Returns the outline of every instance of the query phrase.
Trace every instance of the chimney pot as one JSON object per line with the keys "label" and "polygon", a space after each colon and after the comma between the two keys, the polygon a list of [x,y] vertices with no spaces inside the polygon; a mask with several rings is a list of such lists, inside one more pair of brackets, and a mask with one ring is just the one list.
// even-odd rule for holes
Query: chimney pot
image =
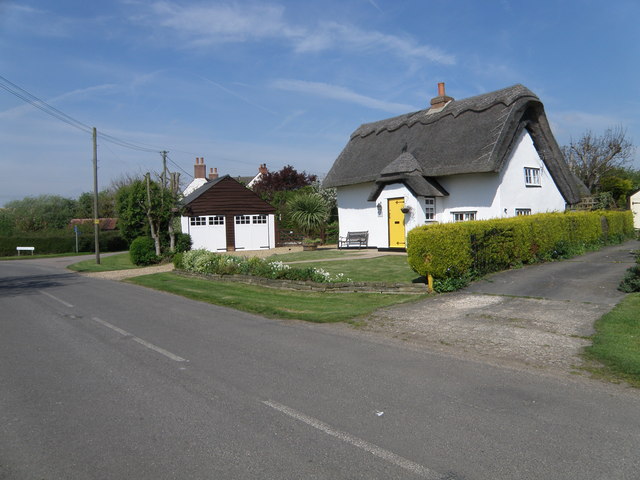
{"label": "chimney pot", "polygon": [[206,178],[206,167],[204,164],[204,157],[196,157],[196,162],[194,166],[194,178]]}
{"label": "chimney pot", "polygon": [[219,176],[217,169],[218,168],[210,168],[209,179],[212,180],[217,179]]}
{"label": "chimney pot", "polygon": [[445,82],[438,82],[438,96],[431,99],[430,103],[431,107],[430,107],[429,111],[442,109],[446,104],[454,99],[454,98],[447,96],[445,92]]}

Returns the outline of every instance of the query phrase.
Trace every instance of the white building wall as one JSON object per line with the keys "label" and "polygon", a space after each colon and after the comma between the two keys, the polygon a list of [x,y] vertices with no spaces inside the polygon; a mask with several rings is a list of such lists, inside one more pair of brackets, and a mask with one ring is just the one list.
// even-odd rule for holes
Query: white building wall
{"label": "white building wall", "polygon": [[[501,184],[499,193],[500,201],[499,207],[502,211],[501,216],[515,216],[515,209],[531,209],[531,214],[565,210],[566,203],[534,146],[532,139],[527,131],[523,131],[519,138],[506,167],[501,173]],[[540,187],[525,186],[524,167],[540,168]]]}
{"label": "white building wall", "polygon": [[634,229],[640,229],[640,191],[633,193],[629,198],[630,208],[633,214],[634,222]]}
{"label": "white building wall", "polygon": [[[538,153],[528,132],[524,131],[516,141],[516,144],[501,173],[468,174],[437,177],[438,181],[450,195],[446,197],[435,197],[436,222],[445,223],[454,221],[454,212],[475,212],[475,219],[480,220],[516,216],[516,209],[531,209],[531,214],[555,211],[565,211],[565,201],[552,179]],[[366,200],[374,186],[373,182],[337,187],[340,236],[345,237],[348,231],[369,231],[369,246],[380,248],[388,248],[388,222],[387,199],[401,197],[405,198],[405,206],[413,207],[411,213],[405,215],[405,232],[417,226],[434,222],[426,220],[424,197],[414,197],[410,190],[403,184],[392,184],[385,187],[375,202],[370,202]],[[540,168],[540,186],[527,186],[525,182],[524,167]],[[379,214],[377,207],[378,203],[382,207]]]}

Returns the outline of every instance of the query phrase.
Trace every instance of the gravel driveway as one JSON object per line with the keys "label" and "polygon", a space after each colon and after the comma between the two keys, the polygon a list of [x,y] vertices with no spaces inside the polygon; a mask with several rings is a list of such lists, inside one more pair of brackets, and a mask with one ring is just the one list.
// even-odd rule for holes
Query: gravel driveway
{"label": "gravel driveway", "polygon": [[364,329],[372,333],[396,338],[414,344],[454,353],[463,353],[484,361],[559,372],[572,372],[584,364],[579,354],[583,348],[591,343],[588,338],[593,332],[594,321],[612,309],[625,296],[616,289],[627,268],[634,264],[633,251],[639,248],[640,244],[634,240],[561,262],[552,262],[489,275],[459,292],[434,296],[414,303],[399,305],[379,310],[366,319]]}

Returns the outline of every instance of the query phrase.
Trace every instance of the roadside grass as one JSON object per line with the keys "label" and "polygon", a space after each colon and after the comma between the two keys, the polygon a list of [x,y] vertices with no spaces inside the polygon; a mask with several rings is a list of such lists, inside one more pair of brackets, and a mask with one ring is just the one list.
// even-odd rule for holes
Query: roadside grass
{"label": "roadside grass", "polygon": [[595,324],[596,333],[593,337],[593,344],[585,349],[585,358],[594,362],[599,362],[602,366],[591,365],[586,369],[597,377],[616,382],[624,381],[635,387],[640,387],[640,293],[631,293],[626,296],[613,310],[599,319]]}
{"label": "roadside grass", "polygon": [[280,290],[230,282],[219,282],[192,277],[185,277],[172,273],[159,273],[131,278],[125,281],[143,286],[183,296],[195,300],[228,307],[273,318],[294,319],[319,323],[340,322],[348,322],[355,318],[368,314],[381,307],[418,300],[425,297],[418,295],[360,293],[344,293],[336,294],[317,292],[304,292]]}
{"label": "roadside grass", "polygon": [[128,252],[104,257],[100,257],[101,264],[96,264],[94,259],[86,260],[67,266],[68,269],[79,272],[99,272],[140,268],[132,263]]}
{"label": "roadside grass", "polygon": [[324,262],[321,261],[305,263],[302,265],[316,268],[320,268],[334,275],[343,272],[345,276],[356,282],[378,282],[401,283],[410,283],[419,276],[410,267],[407,261],[407,257],[403,255],[388,255],[386,256],[362,259],[353,258],[349,259]]}
{"label": "roadside grass", "polygon": [[27,254],[0,257],[0,261],[7,260],[25,260],[49,258],[62,257],[74,256],[89,255],[93,255],[93,252],[81,252],[79,253],[72,252],[68,253],[48,254],[35,255]]}
{"label": "roadside grass", "polygon": [[[321,248],[314,251],[306,251],[271,255],[266,258],[270,261],[281,261],[285,263],[297,261],[320,260],[329,258],[352,257],[357,256],[359,251],[354,250],[346,251],[348,250],[323,249]],[[363,251],[359,252],[363,254]]]}

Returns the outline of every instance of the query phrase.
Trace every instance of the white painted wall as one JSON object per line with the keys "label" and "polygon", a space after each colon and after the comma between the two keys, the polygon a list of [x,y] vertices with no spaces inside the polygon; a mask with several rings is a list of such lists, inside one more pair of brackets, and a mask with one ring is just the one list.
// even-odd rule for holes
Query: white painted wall
{"label": "white painted wall", "polygon": [[[244,250],[248,251],[275,248],[275,216],[272,214],[267,215],[267,224],[258,224],[234,225],[236,246],[237,250]],[[188,233],[192,239],[192,249],[206,249],[213,252],[223,252],[227,250],[225,225],[190,225],[189,217],[182,216],[181,219],[181,228],[183,233]]]}
{"label": "white painted wall", "polygon": [[634,229],[640,229],[640,190],[629,197],[630,207],[633,214],[634,220]]}
{"label": "white painted wall", "polygon": [[[453,221],[453,213],[474,211],[478,220],[515,216],[515,208],[531,209],[531,214],[555,211],[565,211],[565,201],[552,179],[534,146],[530,135],[525,130],[517,140],[514,148],[502,171],[498,173],[470,174],[439,177],[438,181],[449,193],[449,197],[436,197],[436,222],[445,223]],[[387,198],[405,197],[405,206],[412,206],[412,213],[405,215],[405,228],[406,232],[417,226],[425,224],[425,204],[424,197],[416,197],[402,184],[387,185],[375,202],[368,202],[367,198],[373,187],[374,182],[369,182],[337,188],[337,195],[340,231],[339,235],[343,237],[350,231],[369,231],[369,246],[380,248],[388,248],[388,231]],[[524,167],[541,168],[541,181],[539,187],[529,187],[525,185]],[[378,202],[382,207],[381,215],[376,211]]]}
{"label": "white painted wall", "polygon": [[[498,216],[515,216],[515,208],[531,208],[531,214],[565,210],[566,203],[534,146],[533,142],[528,132],[524,131],[521,135],[505,169],[501,173],[501,182],[499,192],[499,203],[496,207],[503,212]],[[524,179],[524,167],[541,168],[541,187],[526,187]],[[505,208],[507,212],[503,213]]]}

